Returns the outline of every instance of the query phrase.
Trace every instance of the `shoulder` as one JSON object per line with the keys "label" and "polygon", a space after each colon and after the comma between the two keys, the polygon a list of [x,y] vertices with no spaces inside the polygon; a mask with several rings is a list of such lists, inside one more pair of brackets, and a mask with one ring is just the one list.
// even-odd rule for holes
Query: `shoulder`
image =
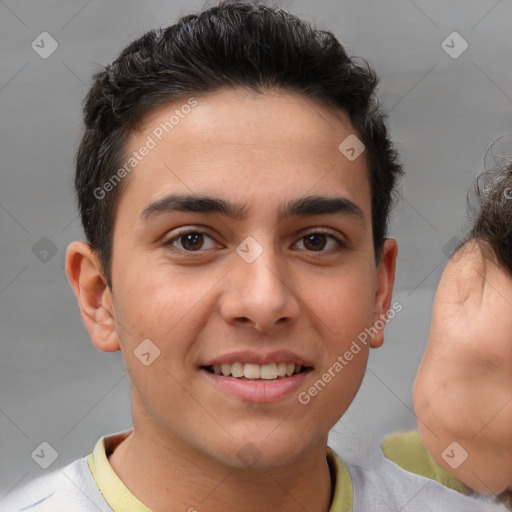
{"label": "shoulder", "polygon": [[83,457],[60,469],[39,477],[9,492],[0,502],[0,512],[70,512],[111,512],[111,508],[107,504],[97,486],[89,469],[87,457]]}
{"label": "shoulder", "polygon": [[385,458],[392,462],[405,471],[434,481],[449,489],[476,500],[480,500],[501,506],[498,510],[512,510],[512,497],[509,493],[505,492],[496,497],[492,496],[484,496],[475,492],[469,487],[461,481],[442,468],[428,452],[418,431],[411,431],[409,432],[400,432],[389,435],[383,440],[381,448]]}
{"label": "shoulder", "polygon": [[427,450],[418,431],[392,433],[384,438],[381,447],[383,453],[387,459],[393,462],[401,468],[407,471],[436,481],[448,488],[459,492],[465,495],[472,495],[471,489],[462,482],[439,466]]}
{"label": "shoulder", "polygon": [[354,510],[388,511],[393,510],[424,512],[435,510],[436,512],[462,510],[469,512],[505,512],[509,509],[492,498],[473,494],[469,488],[439,467],[427,452],[417,431],[394,434],[383,439],[379,449],[374,451],[368,459],[363,461],[346,461],[351,477],[354,495]]}

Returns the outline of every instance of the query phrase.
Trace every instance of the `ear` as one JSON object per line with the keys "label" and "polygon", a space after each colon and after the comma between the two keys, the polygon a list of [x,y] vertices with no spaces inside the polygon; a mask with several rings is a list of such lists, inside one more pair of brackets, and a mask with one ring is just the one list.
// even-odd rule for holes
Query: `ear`
{"label": "ear", "polygon": [[88,243],[80,241],[74,241],[67,247],[65,266],[68,279],[77,297],[82,318],[94,345],[100,350],[107,352],[112,352],[120,350],[120,344],[117,334],[112,294],[106,283],[97,256]]}
{"label": "ear", "polygon": [[384,328],[390,308],[395,275],[396,262],[398,251],[398,245],[395,239],[386,239],[383,245],[381,257],[377,270],[373,325],[377,332],[371,339],[370,345],[374,348],[382,346],[384,339]]}

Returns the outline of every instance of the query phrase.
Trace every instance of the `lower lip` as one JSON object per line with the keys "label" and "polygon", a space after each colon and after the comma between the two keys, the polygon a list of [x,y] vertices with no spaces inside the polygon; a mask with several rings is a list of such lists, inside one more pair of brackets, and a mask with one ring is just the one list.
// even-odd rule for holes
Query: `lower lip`
{"label": "lower lip", "polygon": [[297,392],[311,371],[310,369],[292,376],[271,380],[241,380],[236,378],[213,374],[204,369],[200,369],[214,385],[219,387],[222,391],[245,400],[255,402],[271,402],[283,399]]}

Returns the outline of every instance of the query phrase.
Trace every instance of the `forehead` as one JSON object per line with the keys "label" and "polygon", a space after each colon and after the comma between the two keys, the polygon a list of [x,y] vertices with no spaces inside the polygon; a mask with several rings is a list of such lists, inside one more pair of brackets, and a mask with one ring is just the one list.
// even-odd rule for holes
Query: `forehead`
{"label": "forehead", "polygon": [[358,204],[366,215],[370,215],[370,187],[366,155],[365,151],[357,158],[351,161],[340,149],[347,137],[357,136],[347,114],[341,110],[331,108],[296,93],[270,91],[263,93],[256,93],[242,89],[221,90],[204,96],[186,97],[163,106],[147,115],[138,131],[130,134],[126,144],[126,162],[132,156],[133,169],[129,173],[119,205],[128,203],[142,212],[147,205],[170,193],[207,194],[228,198],[236,202],[253,202],[263,204],[272,200],[276,207],[294,196],[340,194]]}

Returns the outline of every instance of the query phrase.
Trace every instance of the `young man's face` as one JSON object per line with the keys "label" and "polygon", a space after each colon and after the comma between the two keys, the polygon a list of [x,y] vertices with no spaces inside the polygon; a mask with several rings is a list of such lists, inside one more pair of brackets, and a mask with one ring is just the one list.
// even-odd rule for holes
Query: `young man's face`
{"label": "young man's face", "polygon": [[[363,379],[370,344],[378,347],[382,342],[382,333],[354,346],[353,341],[389,309],[397,248],[393,240],[386,241],[380,265],[376,268],[372,234],[370,185],[365,152],[351,162],[337,147],[354,131],[347,116],[295,94],[271,92],[256,96],[242,90],[224,90],[197,99],[197,106],[185,109],[186,99],[158,109],[146,118],[140,131],[129,136],[127,155],[148,144],[149,136],[156,144],[126,178],[117,211],[113,241],[112,294],[105,288],[99,299],[115,318],[116,325],[99,312],[86,322],[96,347],[109,351],[121,348],[130,375],[135,428],[152,437],[186,445],[227,464],[241,466],[247,453],[259,465],[287,464],[326,441],[328,432],[352,401]],[[209,367],[224,363],[251,363],[244,370],[261,372],[269,378],[256,380],[215,375]],[[169,195],[213,198],[210,202],[188,200],[181,210],[173,210],[173,201],[163,202]],[[274,371],[295,361],[307,370],[290,377],[276,377]],[[227,212],[194,211],[218,201],[230,205]],[[179,111],[179,120],[167,134],[160,127]],[[301,201],[311,195],[321,199],[314,209]],[[239,372],[241,365],[224,367]]]}

